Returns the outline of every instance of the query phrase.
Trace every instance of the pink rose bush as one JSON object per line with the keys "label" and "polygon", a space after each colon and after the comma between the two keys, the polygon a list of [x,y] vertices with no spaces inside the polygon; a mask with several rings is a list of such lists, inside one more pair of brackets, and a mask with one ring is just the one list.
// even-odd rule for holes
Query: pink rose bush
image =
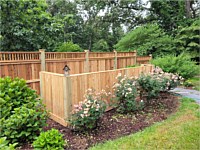
{"label": "pink rose bush", "polygon": [[109,93],[106,93],[103,89],[101,93],[96,93],[95,90],[91,89],[89,89],[86,91],[85,100],[80,102],[79,103],[78,105],[74,105],[74,110],[70,120],[69,120],[71,127],[72,125],[73,130],[80,131],[93,129],[97,127],[97,124],[101,116],[102,116],[106,109],[107,105],[105,101],[104,102],[105,97],[109,95]]}

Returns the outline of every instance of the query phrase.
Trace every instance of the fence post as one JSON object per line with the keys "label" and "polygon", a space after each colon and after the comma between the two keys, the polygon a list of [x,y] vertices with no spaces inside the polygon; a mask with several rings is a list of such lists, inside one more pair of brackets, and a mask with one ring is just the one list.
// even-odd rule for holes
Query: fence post
{"label": "fence post", "polygon": [[85,72],[89,72],[89,50],[85,50],[86,54],[85,55]]}
{"label": "fence post", "polygon": [[117,69],[117,52],[118,51],[114,50],[114,69]]}
{"label": "fence post", "polygon": [[71,78],[72,77],[68,76],[66,77],[65,77],[63,86],[64,90],[63,88],[64,94],[63,92],[64,96],[63,94],[64,98],[64,117],[65,121],[69,120],[70,119],[70,115],[72,110],[72,91]]}
{"label": "fence post", "polygon": [[152,58],[152,54],[149,55],[151,61]]}
{"label": "fence post", "polygon": [[43,49],[39,49],[39,51],[41,54],[40,53],[41,66],[41,71],[45,71],[45,50]]}
{"label": "fence post", "polygon": [[134,65],[138,64],[137,63],[137,52],[138,51],[134,50],[135,53],[134,58]]}

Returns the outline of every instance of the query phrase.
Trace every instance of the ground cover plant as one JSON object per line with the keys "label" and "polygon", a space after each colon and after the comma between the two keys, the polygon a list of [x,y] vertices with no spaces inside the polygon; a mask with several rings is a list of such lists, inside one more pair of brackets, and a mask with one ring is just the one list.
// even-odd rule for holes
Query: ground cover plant
{"label": "ground cover plant", "polygon": [[46,124],[46,120],[48,115],[44,105],[43,105],[41,100],[37,96],[36,92],[28,87],[25,80],[17,78],[13,79],[9,78],[11,77],[8,77],[4,78],[0,78],[0,108],[1,106],[0,113],[0,131],[1,133],[0,137],[7,137],[7,141],[10,143],[16,143],[20,145],[24,143],[25,142],[31,141],[36,138],[39,133]]}
{"label": "ground cover plant", "polygon": [[63,138],[63,135],[57,130],[53,128],[52,129],[45,132],[41,132],[39,137],[37,137],[37,139],[32,143],[34,144],[32,144],[35,150],[63,150],[64,148],[67,144]]}
{"label": "ground cover plant", "polygon": [[200,78],[198,77],[194,77],[192,78],[191,78],[187,80],[184,82],[184,86],[187,88],[192,88],[192,89],[200,91]]}
{"label": "ground cover plant", "polygon": [[180,106],[177,112],[171,116],[165,121],[157,123],[152,126],[145,129],[144,130],[132,135],[124,137],[121,138],[113,141],[109,141],[104,144],[100,144],[90,149],[93,150],[105,150],[109,149],[116,150],[122,149],[124,150],[133,149],[138,149],[142,150],[146,149],[150,150],[159,149],[183,149],[187,150],[192,149],[199,149],[200,145],[199,144],[199,137],[200,133],[199,124],[199,105],[195,103],[196,102],[192,100],[187,98],[182,98],[180,101]]}

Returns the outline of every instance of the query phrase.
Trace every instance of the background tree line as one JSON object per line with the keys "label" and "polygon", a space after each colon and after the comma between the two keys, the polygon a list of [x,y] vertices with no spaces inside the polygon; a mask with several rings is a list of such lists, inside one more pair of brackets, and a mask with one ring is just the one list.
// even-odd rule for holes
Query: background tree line
{"label": "background tree line", "polygon": [[73,51],[81,51],[84,49],[88,49],[92,51],[111,51],[116,48],[119,51],[124,51],[137,49],[139,55],[146,55],[151,53],[154,57],[169,54],[179,54],[183,52],[189,52],[194,55],[198,55],[200,46],[199,41],[199,26],[200,22],[198,17],[199,15],[199,2],[196,0],[181,0],[177,1],[169,0],[156,0],[158,1],[150,0],[147,3],[141,0],[62,0],[1,0],[0,5],[1,22],[0,35],[0,51],[36,51],[40,48],[44,48],[48,51],[64,51],[68,50]]}

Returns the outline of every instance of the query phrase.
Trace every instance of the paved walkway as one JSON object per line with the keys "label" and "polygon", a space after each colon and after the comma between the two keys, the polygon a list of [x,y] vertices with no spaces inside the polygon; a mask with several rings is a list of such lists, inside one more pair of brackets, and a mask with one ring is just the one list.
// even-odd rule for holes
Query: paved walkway
{"label": "paved walkway", "polygon": [[184,97],[192,98],[193,99],[199,104],[200,104],[200,91],[193,90],[181,88],[176,88],[170,91],[177,94],[178,94]]}

